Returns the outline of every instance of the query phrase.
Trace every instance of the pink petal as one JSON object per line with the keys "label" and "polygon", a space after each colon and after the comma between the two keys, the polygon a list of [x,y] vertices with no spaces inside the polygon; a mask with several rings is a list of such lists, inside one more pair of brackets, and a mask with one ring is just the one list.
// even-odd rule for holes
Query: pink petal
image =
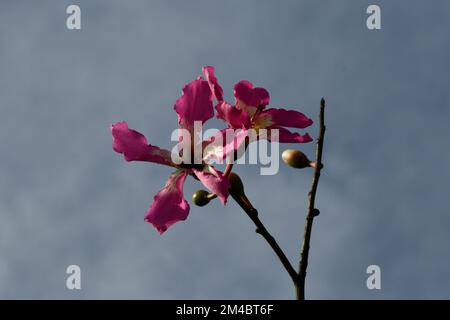
{"label": "pink petal", "polygon": [[[204,141],[203,150],[203,159],[206,163],[221,162],[229,157],[233,159],[236,151],[240,151],[237,155],[238,159],[246,149],[242,146],[246,141],[249,132],[245,129],[237,129],[225,128],[216,133],[214,136]],[[212,143],[220,138],[223,144],[219,145],[217,143]],[[228,139],[227,135],[231,136]]]}
{"label": "pink petal", "polygon": [[200,121],[203,123],[214,116],[214,112],[212,102],[212,94],[208,82],[200,78],[195,80],[194,80],[184,86],[182,96],[175,102],[174,109],[178,115],[179,123],[182,127],[191,130],[194,125],[194,121]]}
{"label": "pink petal", "polygon": [[277,109],[271,108],[273,109],[268,109],[258,114],[258,117],[267,117],[274,126],[278,126],[298,128],[305,128],[312,125],[313,121],[302,113],[294,110]]}
{"label": "pink petal", "polygon": [[187,176],[187,171],[183,170],[171,174],[165,186],[154,198],[153,202],[145,214],[145,220],[153,225],[160,234],[164,233],[169,227],[179,221],[186,220],[190,208],[188,202],[184,199],[183,192],[183,185]]}
{"label": "pink petal", "polygon": [[113,147],[114,151],[123,154],[126,161],[145,161],[157,163],[172,166],[174,165],[171,159],[171,155],[170,151],[148,144],[147,140],[144,135],[132,129],[129,129],[127,122],[123,121],[111,125],[111,129],[113,138]]}
{"label": "pink petal", "polygon": [[223,101],[223,91],[221,87],[218,83],[217,79],[214,72],[215,71],[214,67],[210,66],[205,66],[207,67],[203,67],[203,72],[215,99],[218,101]]}
{"label": "pink petal", "polygon": [[241,101],[246,105],[254,107],[258,107],[259,101],[258,97],[254,95],[253,90],[253,84],[247,80],[243,80],[234,85],[234,95],[236,99],[236,101]]}
{"label": "pink petal", "polygon": [[[234,132],[233,139],[229,141],[227,141],[227,130],[225,130],[225,134],[224,143],[225,144],[223,154],[223,159],[235,154],[236,151],[245,152],[245,148],[241,148],[246,142],[246,140],[248,136],[248,131],[244,129],[238,129]],[[238,159],[241,155],[243,154],[238,154]]]}
{"label": "pink petal", "polygon": [[254,94],[258,97],[259,101],[259,105],[264,107],[269,104],[270,100],[270,96],[268,91],[264,88],[260,87],[257,87],[253,89]]}
{"label": "pink petal", "polygon": [[214,167],[206,165],[204,170],[193,169],[193,172],[206,188],[211,192],[217,195],[220,200],[223,204],[227,204],[226,203],[229,193],[230,184],[228,178],[223,176],[221,172],[217,171]]}
{"label": "pink petal", "polygon": [[244,111],[232,106],[225,102],[221,102],[215,107],[217,112],[217,118],[224,120],[230,127],[235,128],[249,128],[251,125],[251,121],[250,117],[248,113]]}
{"label": "pink petal", "polygon": [[273,128],[268,128],[268,141],[272,141],[271,137],[270,136],[271,129],[278,129],[279,131],[279,141],[277,142],[284,143],[304,143],[311,142],[312,140],[308,133],[301,135],[297,133],[293,133],[289,131],[289,130],[282,127],[271,127]]}
{"label": "pink petal", "polygon": [[269,104],[270,98],[268,91],[265,89],[260,87],[254,88],[252,83],[246,80],[239,81],[234,87],[234,95],[237,102],[241,101],[245,105],[253,107],[260,107],[260,106],[264,107]]}

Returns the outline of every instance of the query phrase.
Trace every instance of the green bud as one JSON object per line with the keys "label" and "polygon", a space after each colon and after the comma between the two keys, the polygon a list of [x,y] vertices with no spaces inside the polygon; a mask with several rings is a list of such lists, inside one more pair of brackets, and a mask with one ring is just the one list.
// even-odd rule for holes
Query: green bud
{"label": "green bud", "polygon": [[299,150],[291,149],[286,149],[282,154],[282,158],[285,163],[291,167],[299,169],[309,167],[314,167],[315,163],[310,161],[304,153]]}
{"label": "green bud", "polygon": [[201,207],[207,205],[210,201],[209,192],[205,191],[207,190],[202,190],[200,189],[193,193],[192,200],[194,204]]}

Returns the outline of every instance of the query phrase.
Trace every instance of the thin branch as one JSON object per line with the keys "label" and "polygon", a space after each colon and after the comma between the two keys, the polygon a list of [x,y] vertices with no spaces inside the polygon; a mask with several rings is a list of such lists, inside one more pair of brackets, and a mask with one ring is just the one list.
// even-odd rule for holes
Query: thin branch
{"label": "thin branch", "polygon": [[305,286],[306,272],[308,264],[308,260],[311,234],[314,217],[318,215],[319,211],[315,207],[315,198],[321,171],[323,167],[322,160],[322,154],[325,130],[326,130],[324,119],[325,104],[325,100],[322,98],[320,106],[319,125],[320,125],[319,132],[319,136],[317,141],[316,154],[316,165],[310,191],[308,195],[308,205],[305,224],[304,235],[300,256],[299,269],[297,281],[295,281],[296,287],[296,295],[298,300],[305,300]]}
{"label": "thin branch", "polygon": [[280,247],[272,235],[268,231],[258,217],[258,212],[251,204],[245,196],[240,195],[236,194],[231,191],[230,194],[233,198],[241,207],[246,213],[256,226],[256,233],[260,234],[268,243],[271,247],[279,259],[291,278],[294,283],[296,283],[298,278],[298,274],[297,273]]}

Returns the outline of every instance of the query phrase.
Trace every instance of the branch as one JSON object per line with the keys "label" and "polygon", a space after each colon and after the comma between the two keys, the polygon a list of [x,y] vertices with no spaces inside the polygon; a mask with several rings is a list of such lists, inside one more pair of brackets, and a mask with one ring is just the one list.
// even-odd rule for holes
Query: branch
{"label": "branch", "polygon": [[279,259],[291,278],[294,283],[296,283],[298,278],[297,273],[280,247],[274,238],[267,230],[261,221],[258,217],[258,212],[251,204],[246,197],[230,190],[230,194],[233,198],[241,207],[246,213],[249,217],[254,223],[256,227],[256,233],[260,234],[268,243],[271,247]]}
{"label": "branch", "polygon": [[305,224],[304,235],[301,251],[298,276],[297,281],[295,281],[296,287],[296,295],[298,300],[305,300],[305,286],[306,272],[308,264],[308,258],[309,254],[311,233],[314,217],[319,214],[319,210],[315,208],[315,198],[321,171],[323,167],[322,160],[322,154],[325,130],[326,130],[324,120],[325,100],[322,98],[320,106],[320,112],[319,119],[320,123],[319,136],[317,141],[316,156],[316,165],[310,191],[308,195],[308,206]]}

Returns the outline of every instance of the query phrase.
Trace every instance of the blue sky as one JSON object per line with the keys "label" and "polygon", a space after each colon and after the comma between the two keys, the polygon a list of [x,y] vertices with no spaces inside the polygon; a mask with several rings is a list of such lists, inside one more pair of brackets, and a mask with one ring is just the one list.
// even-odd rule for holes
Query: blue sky
{"label": "blue sky", "polygon": [[[172,170],[147,163],[127,163],[111,149],[110,123],[123,120],[146,135],[150,143],[171,149],[170,135],[178,121],[172,109],[183,85],[200,74],[202,65],[214,65],[227,98],[231,100],[233,83],[245,78],[270,90],[272,107],[296,108],[316,120],[321,96],[327,100],[327,131],[323,174],[316,203],[321,212],[314,225],[307,283],[308,299],[450,298],[449,208],[450,154],[448,147],[450,48],[449,1],[253,1],[74,1],[1,1],[0,11],[0,298],[276,298],[293,298],[291,281],[265,242],[255,233],[253,225],[232,200],[225,208],[216,201],[203,209],[191,205],[190,217],[161,236],[143,220],[144,213]],[[244,178],[248,196],[294,264],[298,258],[311,171],[295,171],[283,166],[277,176],[260,176],[258,166],[248,165],[235,169]],[[82,291],[66,290],[66,269],[69,264],[78,264],[82,271]],[[74,3],[81,6],[82,31],[66,30],[66,6]],[[373,263],[382,267],[382,289],[371,291],[366,288],[366,268]],[[370,31],[366,28],[366,7],[378,3],[382,13],[382,30]],[[187,199],[200,185],[191,178],[184,187]],[[304,152],[313,155],[313,145],[300,145]],[[308,132],[315,137],[317,130],[316,124]]]}

